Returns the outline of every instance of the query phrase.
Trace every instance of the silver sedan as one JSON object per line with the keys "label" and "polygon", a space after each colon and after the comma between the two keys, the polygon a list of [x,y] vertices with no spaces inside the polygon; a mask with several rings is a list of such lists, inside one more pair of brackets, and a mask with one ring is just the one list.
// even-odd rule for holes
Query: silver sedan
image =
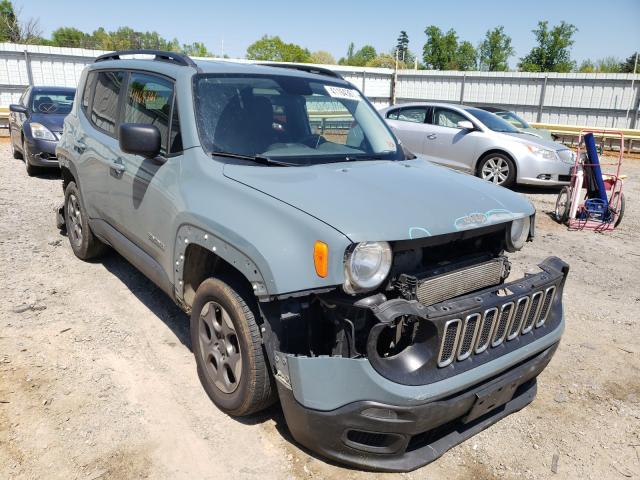
{"label": "silver sedan", "polygon": [[514,184],[545,185],[566,185],[570,180],[570,172],[576,154],[562,144],[528,135],[494,114],[478,108],[452,104],[422,102],[396,105],[381,110],[382,115],[403,144],[413,153],[425,155],[431,161],[466,172],[500,185],[507,186]]}

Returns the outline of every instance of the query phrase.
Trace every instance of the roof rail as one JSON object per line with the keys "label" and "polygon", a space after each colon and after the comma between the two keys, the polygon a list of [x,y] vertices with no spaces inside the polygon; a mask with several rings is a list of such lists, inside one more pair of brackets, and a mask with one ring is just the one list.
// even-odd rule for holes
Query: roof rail
{"label": "roof rail", "polygon": [[195,68],[198,68],[195,62],[188,56],[181,53],[157,50],[143,49],[134,49],[132,50],[126,50],[116,51],[99,56],[95,59],[94,63],[111,60],[119,60],[124,55],[136,55],[141,54],[154,56],[153,60],[158,61],[162,61],[176,64],[182,66],[187,66]]}
{"label": "roof rail", "polygon": [[274,62],[260,62],[259,65],[270,66],[268,67],[287,68],[302,71],[310,73],[328,76],[339,79],[343,80],[343,77],[335,71],[325,68],[307,64],[278,63]]}

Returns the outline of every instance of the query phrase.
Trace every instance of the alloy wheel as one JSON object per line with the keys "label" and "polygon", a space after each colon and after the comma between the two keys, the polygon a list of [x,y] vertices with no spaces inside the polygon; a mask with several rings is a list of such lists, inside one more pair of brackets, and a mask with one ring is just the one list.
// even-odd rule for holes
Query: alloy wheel
{"label": "alloy wheel", "polygon": [[81,245],[83,236],[82,231],[82,215],[77,197],[73,193],[68,197],[67,210],[68,218],[70,225],[67,225],[68,234],[75,245]]}
{"label": "alloy wheel", "polygon": [[242,358],[237,334],[231,318],[225,309],[218,302],[210,301],[203,306],[200,316],[198,334],[200,350],[206,373],[218,389],[227,394],[233,393],[238,387],[242,372]]}
{"label": "alloy wheel", "polygon": [[491,157],[486,161],[482,167],[481,174],[483,179],[499,185],[503,184],[507,179],[509,175],[509,166],[506,160],[500,157]]}

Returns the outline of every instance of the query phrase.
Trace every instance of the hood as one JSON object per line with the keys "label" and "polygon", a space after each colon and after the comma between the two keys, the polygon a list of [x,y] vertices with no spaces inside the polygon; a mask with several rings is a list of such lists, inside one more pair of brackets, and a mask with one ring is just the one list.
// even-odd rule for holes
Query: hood
{"label": "hood", "polygon": [[53,132],[62,132],[64,119],[66,118],[67,114],[52,114],[32,113],[29,119],[31,123],[32,122],[39,123],[43,125]]}
{"label": "hood", "polygon": [[550,131],[545,129],[540,129],[536,128],[531,127],[527,128],[520,129],[522,130],[533,135],[548,141],[553,141],[553,138]]}
{"label": "hood", "polygon": [[363,161],[315,165],[307,167],[261,167],[225,164],[224,175],[282,201],[317,218],[344,234],[353,242],[384,240],[392,241],[440,235],[504,222],[532,214],[534,209],[530,202],[523,196],[474,177],[435,165],[422,158],[408,161]]}
{"label": "hood", "polygon": [[526,133],[529,129],[525,129],[524,133],[501,133],[501,135],[505,135],[521,143],[527,144],[532,144],[540,146],[540,147],[556,151],[563,150],[569,149],[564,145],[545,138],[540,138],[541,132],[535,129],[531,129],[535,135],[531,135]]}

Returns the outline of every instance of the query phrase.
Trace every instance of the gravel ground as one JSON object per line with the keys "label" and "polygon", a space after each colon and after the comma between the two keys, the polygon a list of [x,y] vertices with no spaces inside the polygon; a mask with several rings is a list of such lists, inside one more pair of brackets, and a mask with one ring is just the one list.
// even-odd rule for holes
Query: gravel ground
{"label": "gravel ground", "polygon": [[0,145],[0,289],[0,479],[111,479],[146,478],[160,479],[201,478],[323,478],[338,479],[389,478],[428,479],[497,478],[640,478],[640,248],[638,240],[640,217],[635,207],[640,199],[640,161],[627,163],[627,214],[619,230],[611,233],[570,232],[547,217],[555,202],[555,191],[523,190],[538,208],[537,240],[512,258],[519,269],[554,254],[569,262],[572,270],[565,291],[566,332],[556,356],[539,379],[539,395],[531,405],[445,454],[441,459],[417,471],[401,475],[377,475],[346,469],[324,462],[293,444],[278,407],[250,420],[235,420],[217,411],[200,386],[188,342],[187,317],[153,285],[115,253],[96,263],[83,263],[74,257],[67,241],[55,228],[53,211],[62,199],[61,182],[54,173],[28,179],[22,161],[12,159],[7,143]]}

